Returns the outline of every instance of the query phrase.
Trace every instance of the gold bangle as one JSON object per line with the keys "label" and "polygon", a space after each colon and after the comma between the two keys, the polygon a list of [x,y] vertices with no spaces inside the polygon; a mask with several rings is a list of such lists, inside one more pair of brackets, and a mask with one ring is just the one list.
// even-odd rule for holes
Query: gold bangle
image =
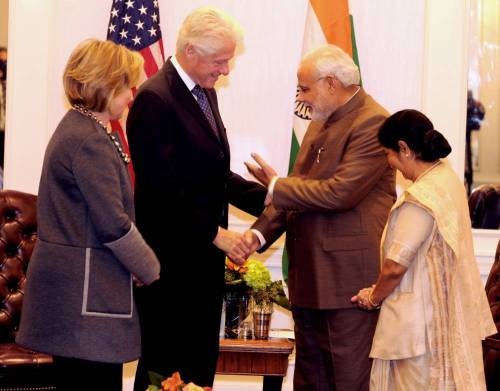
{"label": "gold bangle", "polygon": [[369,304],[374,308],[372,309],[376,309],[380,308],[381,304],[382,303],[379,303],[377,304],[372,301],[372,297],[373,289],[369,292],[368,296],[368,300]]}

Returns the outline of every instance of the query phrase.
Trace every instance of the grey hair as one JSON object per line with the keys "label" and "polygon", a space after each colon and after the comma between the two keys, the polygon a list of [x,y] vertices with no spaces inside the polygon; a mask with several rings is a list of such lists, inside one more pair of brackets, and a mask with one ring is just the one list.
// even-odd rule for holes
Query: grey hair
{"label": "grey hair", "polygon": [[227,42],[231,42],[236,45],[242,42],[243,38],[243,30],[239,23],[229,15],[217,9],[210,7],[203,7],[195,10],[186,17],[179,31],[176,44],[177,53],[181,53],[185,49],[188,44],[192,44],[202,55],[209,55],[214,53],[221,49]]}
{"label": "grey hair", "polygon": [[347,53],[337,46],[330,44],[317,48],[310,52],[303,58],[302,63],[309,62],[313,64],[316,70],[318,78],[329,76],[335,76],[342,84],[345,88],[351,85],[359,85],[360,81],[360,75],[358,67]]}

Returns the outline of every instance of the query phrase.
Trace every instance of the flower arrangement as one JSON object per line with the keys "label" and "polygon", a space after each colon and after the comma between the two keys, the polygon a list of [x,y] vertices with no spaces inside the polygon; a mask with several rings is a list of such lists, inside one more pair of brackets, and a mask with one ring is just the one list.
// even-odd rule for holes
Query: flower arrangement
{"label": "flower arrangement", "polygon": [[247,291],[254,300],[257,306],[264,306],[270,303],[275,303],[286,309],[290,309],[290,303],[284,291],[282,280],[272,281],[270,272],[262,262],[254,260],[249,260],[242,266],[237,265],[227,258],[226,260],[225,275],[226,288],[229,290],[239,289],[243,291]]}
{"label": "flower arrangement", "polygon": [[158,374],[153,372],[149,372],[150,379],[151,383],[146,391],[210,391],[213,389],[210,387],[201,387],[196,385],[192,382],[186,385],[182,380],[179,372],[175,372],[172,376],[164,380],[162,376]]}

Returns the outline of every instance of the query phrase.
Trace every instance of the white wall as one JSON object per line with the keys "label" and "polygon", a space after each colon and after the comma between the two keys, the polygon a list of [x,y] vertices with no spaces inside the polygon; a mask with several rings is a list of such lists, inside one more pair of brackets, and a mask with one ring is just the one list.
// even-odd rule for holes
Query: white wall
{"label": "white wall", "polygon": [[[367,91],[392,112],[404,108],[421,109],[430,116],[437,128],[447,136],[453,148],[450,160],[457,172],[462,173],[464,156],[467,32],[467,1],[445,0],[436,1],[392,0],[350,0],[350,8],[354,18],[363,82]],[[302,46],[306,2],[302,0],[263,0],[245,1],[217,0],[160,0],[161,24],[167,56],[171,54],[177,30],[187,12],[200,5],[211,4],[227,11],[237,18],[246,30],[245,49],[235,60],[231,74],[219,83],[220,108],[227,128],[232,150],[232,169],[246,176],[243,164],[252,150],[259,152],[283,175],[287,170],[296,79],[295,74]],[[9,73],[8,89],[5,187],[36,193],[45,146],[59,120],[67,109],[62,90],[61,75],[67,57],[78,42],[88,37],[105,38],[112,0],[52,0],[43,2],[35,0],[16,0],[10,3],[9,66],[16,71]],[[475,234],[482,274],[487,273],[498,237],[498,231],[479,232]],[[282,243],[278,244],[264,255],[276,279],[280,277]],[[224,380],[216,386],[218,390],[240,389],[251,390],[260,388],[258,381],[232,383]],[[252,220],[240,212],[233,212],[230,223],[234,229],[243,230]],[[290,321],[286,313],[280,313],[274,318],[275,326],[290,326]],[[284,389],[291,389],[289,378]]]}
{"label": "white wall", "polygon": [[[287,168],[297,65],[299,60],[304,23],[305,0],[236,2],[229,0],[206,1],[202,0],[182,1],[160,0],[161,22],[167,56],[172,53],[177,30],[186,13],[199,5],[214,4],[234,15],[246,29],[246,44],[242,54],[235,59],[231,75],[219,83],[220,107],[227,127],[232,149],[232,169],[246,175],[243,164],[252,151],[258,151],[283,175]],[[464,11],[451,12],[444,6],[452,1],[429,2],[425,2],[382,0],[350,0],[355,25],[364,87],[391,112],[407,107],[423,109],[449,138],[454,148],[451,159],[458,172],[463,167],[462,128],[464,118],[459,111],[465,104],[458,96],[464,85],[456,82],[463,66],[453,67],[447,57],[451,51],[457,52],[457,48],[443,48],[444,41],[463,46],[464,40],[455,39],[457,20],[450,20],[443,25],[442,18],[460,18]],[[17,71],[9,77],[8,131],[7,140],[5,186],[36,193],[44,148],[53,130],[66,109],[62,91],[61,76],[65,62],[73,47],[85,37],[105,37],[109,9],[113,0],[89,0],[84,3],[77,0],[53,0],[46,2],[19,0],[11,4],[11,42],[10,65]],[[426,11],[429,23],[423,25]],[[448,98],[450,94],[457,97],[456,101]],[[26,157],[30,157],[30,165],[25,164]],[[448,85],[441,87],[447,79]]]}

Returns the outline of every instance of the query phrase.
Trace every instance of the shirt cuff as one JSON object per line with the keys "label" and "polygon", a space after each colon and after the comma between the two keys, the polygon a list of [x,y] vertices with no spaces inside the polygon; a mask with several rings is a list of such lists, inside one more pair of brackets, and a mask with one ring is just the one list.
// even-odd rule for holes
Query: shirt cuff
{"label": "shirt cuff", "polygon": [[273,193],[276,182],[279,178],[278,176],[274,176],[271,180],[268,186],[268,193],[272,198],[273,194]]}
{"label": "shirt cuff", "polygon": [[255,229],[250,229],[250,231],[254,233],[257,237],[260,243],[260,245],[258,249],[262,248],[266,243],[266,241],[262,233]]}

